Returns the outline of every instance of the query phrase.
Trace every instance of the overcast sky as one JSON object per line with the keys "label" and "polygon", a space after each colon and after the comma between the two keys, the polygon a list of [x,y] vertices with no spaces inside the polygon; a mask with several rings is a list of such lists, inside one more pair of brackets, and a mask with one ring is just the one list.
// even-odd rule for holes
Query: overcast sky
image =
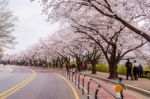
{"label": "overcast sky", "polygon": [[17,21],[17,26],[15,28],[15,32],[14,30],[13,34],[17,39],[15,40],[19,43],[15,46],[15,48],[11,50],[9,50],[5,53],[12,53],[19,52],[29,47],[33,44],[37,43],[38,41],[41,37],[45,37],[49,34],[52,33],[58,29],[58,25],[57,24],[53,24],[53,25],[45,21],[46,19],[47,18],[43,15],[41,15],[41,7],[40,7],[38,2],[32,2],[31,4],[30,0],[8,0],[9,2],[9,3],[8,7],[13,11],[14,15],[18,17],[19,21],[18,23]]}

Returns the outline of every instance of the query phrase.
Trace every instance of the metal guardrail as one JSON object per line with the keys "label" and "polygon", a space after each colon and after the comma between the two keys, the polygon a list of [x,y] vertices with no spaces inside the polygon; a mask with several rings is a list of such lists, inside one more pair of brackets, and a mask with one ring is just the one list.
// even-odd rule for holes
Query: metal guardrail
{"label": "metal guardrail", "polygon": [[[82,95],[84,95],[86,91],[87,95],[87,99],[92,99],[90,98],[91,94],[90,96],[91,91],[90,88],[91,82],[95,83],[97,85],[96,89],[94,93],[94,99],[98,99],[100,98],[99,96],[100,92],[99,94],[100,89],[102,89],[107,93],[113,97],[115,99],[121,99],[121,97],[119,96],[117,96],[117,94],[113,92],[106,88],[98,82],[90,77],[84,74],[82,74],[78,72],[68,71],[61,69],[53,69],[54,71],[66,77],[70,80],[75,83],[75,86],[76,84],[79,90],[80,90],[81,87]],[[88,77],[90,78],[87,83],[87,89],[85,86],[86,82],[85,84],[85,78]],[[81,78],[82,75],[82,80]]]}

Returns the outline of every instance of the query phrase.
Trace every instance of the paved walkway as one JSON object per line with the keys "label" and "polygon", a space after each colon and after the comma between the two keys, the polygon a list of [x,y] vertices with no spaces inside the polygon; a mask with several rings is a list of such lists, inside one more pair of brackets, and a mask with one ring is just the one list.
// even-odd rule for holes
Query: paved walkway
{"label": "paved walkway", "polygon": [[[125,84],[127,84],[131,86],[137,87],[148,91],[150,90],[150,80],[146,78],[139,78],[139,80],[138,81],[132,80],[133,81],[129,80],[126,80],[126,76],[124,75],[119,75],[121,78],[122,76],[125,82]],[[124,92],[124,94],[126,98],[124,99],[149,99],[149,97],[137,92],[132,90],[126,89]],[[97,78],[103,78],[107,79],[109,75],[108,73],[101,72],[97,72],[97,74],[91,74],[91,71],[85,71],[81,73],[89,75],[96,77]],[[106,83],[102,83],[102,81],[100,80],[96,79],[99,80],[97,81],[103,84],[106,88],[110,88],[110,90],[114,91],[113,90],[112,87],[115,85],[112,83],[103,81],[104,82]],[[113,86],[111,87],[108,86]],[[133,98],[134,97],[136,98]]]}
{"label": "paved walkway", "polygon": [[[127,79],[126,81],[126,76],[124,75],[119,75],[119,77],[122,77],[125,83],[125,84],[132,85],[132,86],[140,88],[145,90],[150,91],[150,80],[147,78],[140,78],[137,80],[130,80],[130,76],[128,81]],[[101,72],[97,72],[96,76],[94,73],[94,76],[106,78],[108,78],[109,74],[107,73]],[[91,71],[85,71],[86,75],[87,74],[93,75],[91,73]]]}

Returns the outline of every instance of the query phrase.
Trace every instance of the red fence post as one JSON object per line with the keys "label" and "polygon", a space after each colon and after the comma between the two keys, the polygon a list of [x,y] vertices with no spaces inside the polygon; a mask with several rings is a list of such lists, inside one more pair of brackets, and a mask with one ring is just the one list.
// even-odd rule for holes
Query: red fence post
{"label": "red fence post", "polygon": [[80,89],[80,75],[79,73],[78,80],[78,89]]}
{"label": "red fence post", "polygon": [[91,98],[90,97],[90,88],[91,78],[88,82],[87,91],[87,99]]}
{"label": "red fence post", "polygon": [[84,96],[84,80],[86,75],[84,75],[82,81],[82,93]]}
{"label": "red fence post", "polygon": [[98,85],[96,90],[95,93],[95,99],[98,99],[98,96],[99,88],[102,86]]}

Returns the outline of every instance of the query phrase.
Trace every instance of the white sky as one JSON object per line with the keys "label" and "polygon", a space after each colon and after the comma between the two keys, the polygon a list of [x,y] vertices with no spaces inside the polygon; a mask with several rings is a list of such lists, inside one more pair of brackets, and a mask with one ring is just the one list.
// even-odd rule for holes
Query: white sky
{"label": "white sky", "polygon": [[7,50],[6,53],[12,53],[19,52],[29,47],[33,44],[37,43],[38,41],[41,37],[45,37],[49,34],[52,33],[58,29],[58,24],[53,24],[53,25],[45,21],[46,19],[47,18],[43,16],[45,15],[41,15],[41,8],[39,3],[37,2],[36,1],[31,3],[30,0],[8,0],[9,4],[8,7],[13,11],[14,15],[18,17],[19,21],[18,23],[17,21],[17,26],[15,28],[15,32],[14,30],[13,34],[17,39],[15,40],[19,43],[15,46],[15,48],[11,50]]}

